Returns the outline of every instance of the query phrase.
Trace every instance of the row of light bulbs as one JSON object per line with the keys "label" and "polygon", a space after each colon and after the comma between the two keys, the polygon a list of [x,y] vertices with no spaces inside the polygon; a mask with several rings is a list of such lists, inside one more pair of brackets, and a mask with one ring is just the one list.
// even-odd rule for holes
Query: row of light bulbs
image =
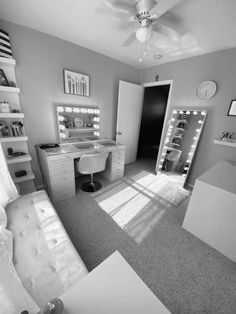
{"label": "row of light bulbs", "polygon": [[70,113],[74,112],[75,113],[82,113],[87,114],[85,113],[92,114],[100,114],[100,110],[99,109],[87,108],[68,107],[59,107],[61,106],[57,107],[57,111],[60,113],[65,112]]}

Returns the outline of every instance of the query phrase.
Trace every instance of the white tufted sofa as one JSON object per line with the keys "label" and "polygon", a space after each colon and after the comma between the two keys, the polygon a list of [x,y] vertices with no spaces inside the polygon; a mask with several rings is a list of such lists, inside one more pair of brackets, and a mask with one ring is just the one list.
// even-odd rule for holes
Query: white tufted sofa
{"label": "white tufted sofa", "polygon": [[71,242],[58,216],[45,191],[41,191],[23,196],[12,202],[7,206],[6,211],[8,219],[8,229],[12,232],[14,240],[14,248],[13,261],[18,274],[24,287],[40,307],[42,309],[49,299],[60,296],[66,290],[87,274],[87,270],[83,262]]}

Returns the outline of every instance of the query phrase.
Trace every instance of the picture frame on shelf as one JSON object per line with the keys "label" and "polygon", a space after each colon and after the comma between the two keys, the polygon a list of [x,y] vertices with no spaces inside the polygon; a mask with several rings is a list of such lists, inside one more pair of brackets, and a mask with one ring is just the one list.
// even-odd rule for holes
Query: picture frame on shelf
{"label": "picture frame on shelf", "polygon": [[0,86],[9,86],[9,83],[5,74],[3,70],[1,68],[0,71]]}
{"label": "picture frame on shelf", "polygon": [[232,100],[230,106],[229,107],[228,114],[226,115],[231,116],[236,116],[236,100]]}
{"label": "picture frame on shelf", "polygon": [[64,69],[63,71],[64,83],[64,93],[73,95],[84,96],[88,97],[90,94],[90,87],[89,76],[84,74],[79,73]]}

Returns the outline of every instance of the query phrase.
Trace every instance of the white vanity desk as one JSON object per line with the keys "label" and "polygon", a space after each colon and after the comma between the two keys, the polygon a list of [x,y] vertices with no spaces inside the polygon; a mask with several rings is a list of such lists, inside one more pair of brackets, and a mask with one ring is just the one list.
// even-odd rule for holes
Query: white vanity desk
{"label": "white vanity desk", "polygon": [[123,177],[124,172],[125,150],[125,145],[116,143],[115,141],[108,139],[92,141],[78,143],[62,144],[57,148],[51,148],[44,150],[38,148],[38,155],[39,157],[43,175],[47,185],[47,189],[49,196],[53,202],[59,201],[67,198],[72,197],[76,194],[75,183],[75,174],[74,159],[80,158],[85,153],[89,153],[101,150],[110,152],[106,165],[106,170],[101,174],[110,181],[113,181]]}

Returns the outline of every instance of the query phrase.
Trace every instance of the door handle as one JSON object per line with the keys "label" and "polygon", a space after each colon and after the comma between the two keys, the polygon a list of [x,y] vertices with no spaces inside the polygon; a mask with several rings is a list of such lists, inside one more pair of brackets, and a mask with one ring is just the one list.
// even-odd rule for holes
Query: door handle
{"label": "door handle", "polygon": [[122,132],[119,131],[115,133],[118,135],[122,135]]}

